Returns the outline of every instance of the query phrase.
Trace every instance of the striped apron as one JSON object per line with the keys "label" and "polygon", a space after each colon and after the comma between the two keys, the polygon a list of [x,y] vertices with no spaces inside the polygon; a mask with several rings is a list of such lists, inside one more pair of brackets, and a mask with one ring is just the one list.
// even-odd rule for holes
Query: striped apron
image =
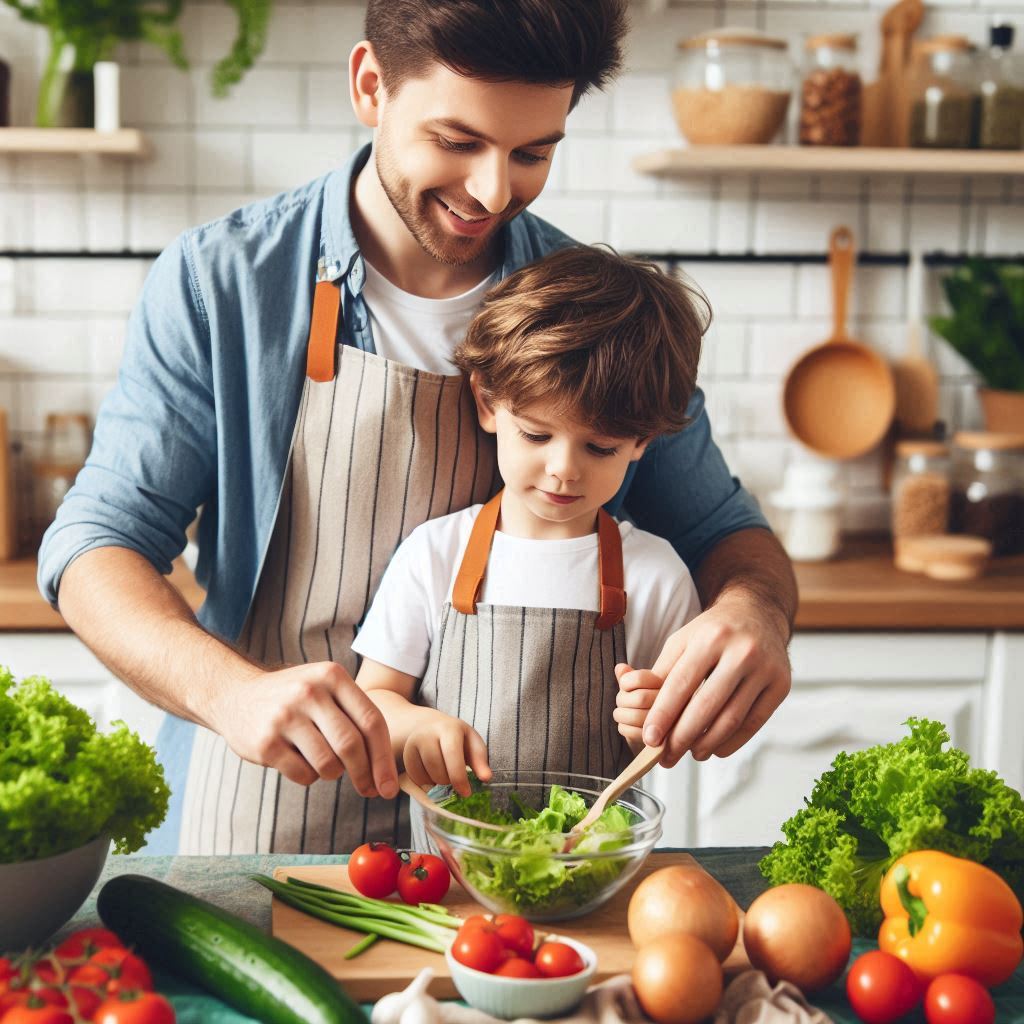
{"label": "striped apron", "polygon": [[[449,601],[443,606],[441,624],[418,695],[418,701],[469,723],[484,737],[492,769],[590,774],[612,779],[628,764],[632,756],[612,717],[618,688],[613,666],[626,660],[624,618],[626,605],[620,531],[614,519],[601,509],[598,518],[600,611],[477,604],[500,510],[500,491],[477,515]],[[430,849],[418,804],[411,811],[413,848]]]}
{"label": "striped apron", "polygon": [[[238,643],[249,656],[270,667],[332,659],[354,676],[359,664],[350,644],[397,546],[421,523],[488,499],[500,485],[492,436],[479,429],[470,388],[463,377],[428,373],[337,342],[341,293],[338,283],[318,280],[315,291],[304,385],[275,524],[253,601]],[[371,838],[408,846],[408,819],[404,798],[365,800],[346,778],[300,786],[272,769],[239,759],[219,734],[198,727],[186,785],[179,852],[193,854],[288,852],[319,853],[347,852]]]}

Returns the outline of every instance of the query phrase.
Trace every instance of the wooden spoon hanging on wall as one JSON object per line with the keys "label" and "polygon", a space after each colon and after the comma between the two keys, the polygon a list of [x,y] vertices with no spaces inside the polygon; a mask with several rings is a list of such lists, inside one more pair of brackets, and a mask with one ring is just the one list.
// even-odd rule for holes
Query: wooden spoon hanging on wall
{"label": "wooden spoon hanging on wall", "polygon": [[924,17],[924,0],[900,0],[886,11],[881,20],[882,46],[878,79],[865,85],[862,92],[862,120],[860,144],[864,146],[906,146],[908,135],[904,78],[909,62],[912,39]]}

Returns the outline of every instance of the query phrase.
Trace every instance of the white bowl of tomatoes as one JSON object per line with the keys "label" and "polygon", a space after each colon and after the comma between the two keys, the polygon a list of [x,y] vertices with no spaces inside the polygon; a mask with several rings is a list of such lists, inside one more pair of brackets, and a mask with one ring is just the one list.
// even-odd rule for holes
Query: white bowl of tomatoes
{"label": "white bowl of tomatoes", "polygon": [[446,958],[455,986],[467,1004],[493,1016],[508,1020],[523,1017],[545,1018],[565,1015],[580,1003],[596,971],[598,958],[590,947],[572,938],[554,935],[537,936],[527,920],[516,915],[500,914],[496,916],[474,915],[463,924],[446,952]]}

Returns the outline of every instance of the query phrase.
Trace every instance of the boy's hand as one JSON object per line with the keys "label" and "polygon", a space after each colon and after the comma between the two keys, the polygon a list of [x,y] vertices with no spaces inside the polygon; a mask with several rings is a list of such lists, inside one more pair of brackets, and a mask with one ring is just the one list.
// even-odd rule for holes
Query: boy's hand
{"label": "boy's hand", "polygon": [[460,796],[468,796],[472,791],[466,767],[470,766],[477,777],[486,782],[492,777],[486,745],[478,732],[463,720],[438,712],[432,712],[411,730],[403,751],[404,768],[410,778],[424,788],[434,784],[445,785],[449,783]]}
{"label": "boy's hand", "polygon": [[663,682],[662,678],[656,675],[651,670],[634,670],[628,664],[620,663],[614,667],[619,686],[613,718],[618,724],[618,730],[633,751],[637,752],[643,748],[642,730],[649,711]]}

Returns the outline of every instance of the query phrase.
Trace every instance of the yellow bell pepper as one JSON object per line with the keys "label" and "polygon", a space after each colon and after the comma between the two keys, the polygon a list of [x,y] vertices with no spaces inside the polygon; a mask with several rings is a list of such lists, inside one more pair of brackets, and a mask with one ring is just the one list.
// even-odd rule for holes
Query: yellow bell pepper
{"label": "yellow bell pepper", "polygon": [[885,918],[879,931],[879,949],[902,958],[925,981],[949,971],[969,975],[988,987],[1001,983],[1011,976],[1022,957],[1022,908],[1012,889],[997,873],[975,862],[936,851],[925,850],[910,853],[897,860],[882,880],[880,896]]}

